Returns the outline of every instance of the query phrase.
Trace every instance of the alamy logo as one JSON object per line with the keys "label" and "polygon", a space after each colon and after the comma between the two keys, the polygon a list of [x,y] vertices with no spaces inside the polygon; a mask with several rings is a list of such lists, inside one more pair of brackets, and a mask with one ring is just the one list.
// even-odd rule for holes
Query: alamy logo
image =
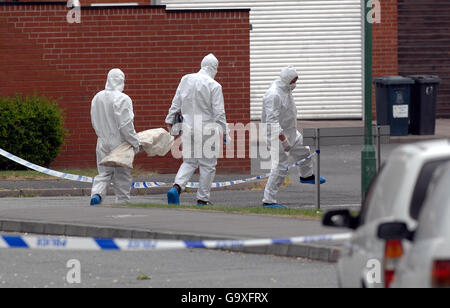
{"label": "alamy logo", "polygon": [[76,259],[72,259],[67,262],[66,267],[70,269],[67,273],[66,278],[67,283],[72,284],[80,284],[81,282],[81,264],[79,260]]}
{"label": "alamy logo", "polygon": [[376,259],[372,259],[367,262],[366,266],[368,270],[366,278],[367,278],[367,282],[371,284],[380,284],[382,281],[382,269],[381,262]]}
{"label": "alamy logo", "polygon": [[69,24],[78,23],[78,24],[81,23],[81,5],[79,0],[68,0],[67,5],[68,9],[69,7],[70,9],[66,16],[66,19]]}
{"label": "alamy logo", "polygon": [[380,0],[368,0],[367,3],[367,7],[372,9],[368,12],[368,13],[366,17],[367,18],[367,22],[372,24],[377,23],[381,23],[381,5]]}
{"label": "alamy logo", "polygon": [[[225,158],[229,159],[234,158],[244,158],[261,159],[261,169],[266,170],[270,170],[277,166],[279,161],[279,157],[280,141],[279,142],[280,129],[279,125],[274,124],[262,123],[258,124],[252,123],[245,125],[241,123],[229,123],[227,129],[228,131],[224,133],[222,127],[215,123],[208,123],[203,121],[202,115],[195,115],[193,120],[189,125],[186,122],[180,123],[182,132],[181,137],[176,139],[171,152],[172,156],[176,159],[184,158],[185,159],[206,159]],[[247,139],[250,143],[245,143]]]}

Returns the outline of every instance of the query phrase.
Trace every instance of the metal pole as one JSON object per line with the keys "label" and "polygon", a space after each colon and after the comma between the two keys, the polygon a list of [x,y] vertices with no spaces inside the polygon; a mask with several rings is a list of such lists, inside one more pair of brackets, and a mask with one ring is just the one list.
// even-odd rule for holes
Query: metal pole
{"label": "metal pole", "polygon": [[373,145],[372,126],[372,36],[372,25],[367,17],[371,10],[371,0],[363,0],[364,6],[363,10],[364,14],[363,24],[364,26],[364,88],[365,130],[364,146],[362,152],[361,167],[361,180],[362,202],[364,202],[367,193],[372,180],[376,174],[376,162],[375,149]]}
{"label": "metal pole", "polygon": [[377,160],[378,162],[377,167],[378,167],[377,171],[379,172],[381,168],[381,127],[379,126],[377,126]]}
{"label": "metal pole", "polygon": [[315,176],[316,196],[316,207],[319,211],[321,207],[320,202],[320,128],[317,128],[315,131],[316,151],[316,171]]}

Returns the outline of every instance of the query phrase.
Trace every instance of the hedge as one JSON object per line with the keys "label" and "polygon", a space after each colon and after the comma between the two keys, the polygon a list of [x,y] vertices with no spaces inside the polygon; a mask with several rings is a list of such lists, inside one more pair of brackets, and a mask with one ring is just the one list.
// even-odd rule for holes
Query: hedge
{"label": "hedge", "polygon": [[[0,97],[0,148],[26,160],[41,166],[48,167],[55,159],[60,152],[66,136],[67,132],[64,126],[64,120],[63,113],[54,100],[35,95],[25,97],[17,95],[14,97]],[[20,170],[26,168],[0,156],[0,170]]]}

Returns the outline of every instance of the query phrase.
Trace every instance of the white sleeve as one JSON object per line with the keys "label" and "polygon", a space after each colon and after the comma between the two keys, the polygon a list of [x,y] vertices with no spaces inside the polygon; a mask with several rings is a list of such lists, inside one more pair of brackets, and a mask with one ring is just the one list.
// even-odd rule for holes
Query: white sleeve
{"label": "white sleeve", "polygon": [[139,139],[134,127],[134,115],[133,111],[132,102],[130,98],[124,96],[120,101],[114,104],[114,112],[119,128],[120,133],[124,140],[130,144],[134,149],[139,148],[140,144]]}
{"label": "white sleeve", "polygon": [[90,113],[91,117],[91,123],[93,128],[97,133],[97,129],[95,115],[96,117],[95,110],[95,106],[97,101],[98,93],[92,100],[91,105],[91,109]]}
{"label": "white sleeve", "polygon": [[213,89],[212,94],[212,106],[213,106],[215,122],[221,126],[223,134],[226,135],[228,134],[228,127],[227,123],[226,118],[224,103],[224,99],[222,89],[223,88],[219,85]]}
{"label": "white sleeve", "polygon": [[266,123],[271,125],[272,128],[277,129],[281,135],[282,131],[280,124],[280,119],[281,101],[278,95],[273,95],[269,97],[268,96],[265,106],[266,119]]}
{"label": "white sleeve", "polygon": [[184,82],[184,78],[183,78],[180,83],[178,87],[175,95],[172,101],[172,103],[167,116],[165,120],[165,123],[171,125],[173,124],[176,114],[180,112],[181,111],[182,103],[181,94],[180,96],[182,86]]}

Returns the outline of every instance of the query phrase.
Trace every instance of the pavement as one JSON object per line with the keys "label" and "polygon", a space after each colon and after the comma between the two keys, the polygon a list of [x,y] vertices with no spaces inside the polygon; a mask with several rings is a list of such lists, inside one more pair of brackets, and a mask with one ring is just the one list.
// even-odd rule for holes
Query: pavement
{"label": "pavement", "polygon": [[[90,184],[86,184],[61,180],[47,180],[45,181],[0,181],[0,231],[7,232],[114,238],[171,239],[184,240],[281,238],[325,234],[344,233],[348,230],[324,228],[318,220],[311,220],[288,217],[225,213],[200,210],[176,209],[151,209],[118,207],[113,205],[114,201],[113,196],[108,196],[101,207],[89,207]],[[321,210],[348,208],[359,211],[361,200],[360,184],[361,172],[361,145],[322,145],[321,150],[321,174],[327,178],[328,182],[321,186]],[[334,263],[338,258],[343,242],[329,243],[236,248],[240,252],[305,258]],[[215,205],[260,207],[264,183],[257,183],[212,191],[212,201]],[[290,171],[290,184],[280,191],[278,201],[290,208],[315,208],[315,186],[298,183],[298,178],[294,171]],[[390,153],[402,143],[441,138],[450,138],[450,120],[437,120],[436,136],[408,136],[391,138],[391,143],[381,145],[381,160],[386,160]],[[166,203],[165,194],[167,187],[133,191],[132,202],[136,204],[143,203]],[[300,121],[302,127],[346,127],[362,125],[361,121]],[[247,178],[249,174],[236,174],[232,175],[217,175],[215,181],[226,181]],[[172,182],[175,175],[154,175],[151,179],[143,178],[134,180]],[[195,204],[195,192],[182,194],[182,205]],[[259,169],[260,161],[254,160],[252,164],[252,175],[268,172]],[[197,174],[192,181],[199,180]]]}

